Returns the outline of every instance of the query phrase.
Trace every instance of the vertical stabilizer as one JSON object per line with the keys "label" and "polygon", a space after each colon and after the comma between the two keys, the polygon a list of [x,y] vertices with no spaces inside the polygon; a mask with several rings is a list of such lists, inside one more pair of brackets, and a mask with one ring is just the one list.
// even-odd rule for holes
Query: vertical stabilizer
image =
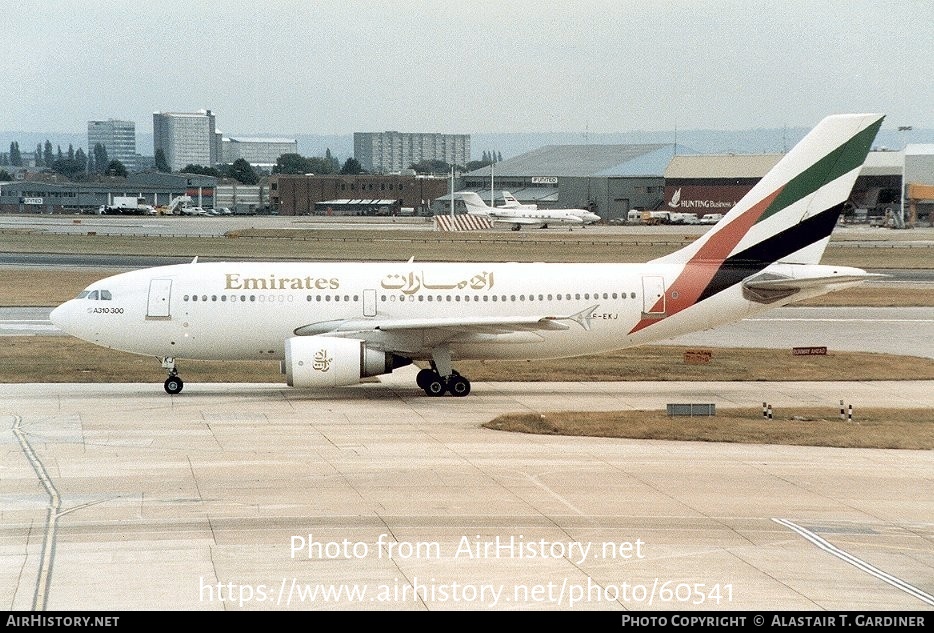
{"label": "vertical stabilizer", "polygon": [[713,229],[687,247],[654,261],[676,263],[700,263],[761,268],[778,261],[790,263],[818,263],[884,117],[879,114],[844,114],[826,117],[767,173]]}
{"label": "vertical stabilizer", "polygon": [[845,114],[825,118],[764,176],[719,223],[693,243],[667,256],[654,260],[654,263],[684,264],[676,278],[668,282],[667,291],[646,312],[653,316],[642,319],[633,329],[633,333],[659,322],[658,314],[671,316],[709,299],[759,273],[774,263],[793,264],[818,264],[883,119],[880,114]]}

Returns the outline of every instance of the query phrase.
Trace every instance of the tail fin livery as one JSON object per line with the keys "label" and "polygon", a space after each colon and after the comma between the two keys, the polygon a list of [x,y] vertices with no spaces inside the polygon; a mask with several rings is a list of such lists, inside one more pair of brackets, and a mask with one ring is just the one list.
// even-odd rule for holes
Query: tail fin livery
{"label": "tail fin livery", "polygon": [[689,246],[655,261],[666,263],[701,263],[763,268],[772,262],[801,263],[819,263],[830,234],[848,197],[884,117],[879,114],[845,114],[826,117],[765,175],[714,228]]}
{"label": "tail fin livery", "polygon": [[[649,313],[663,313],[670,316],[697,304],[756,275],[774,263],[793,265],[818,264],[884,117],[878,114],[847,114],[826,117],[764,176],[715,227],[687,247],[652,262],[684,265],[679,274],[669,285],[667,303],[662,297]],[[656,318],[643,318],[632,331],[637,331],[660,321]]]}

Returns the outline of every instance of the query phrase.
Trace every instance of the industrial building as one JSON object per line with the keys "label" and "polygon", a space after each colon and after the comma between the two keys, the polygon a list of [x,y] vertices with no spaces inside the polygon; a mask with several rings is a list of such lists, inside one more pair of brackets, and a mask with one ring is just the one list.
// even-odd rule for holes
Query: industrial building
{"label": "industrial building", "polygon": [[535,204],[542,208],[582,208],[600,215],[604,221],[625,220],[630,209],[655,209],[661,202],[665,184],[664,172],[674,156],[675,144],[644,144],[640,145],[558,145],[546,146],[460,176],[458,187],[463,190],[475,191],[486,199],[502,200],[501,190],[508,190],[523,204]]}
{"label": "industrial building", "polygon": [[127,178],[114,178],[104,179],[99,182],[71,182],[53,183],[22,180],[0,183],[0,213],[84,213],[95,212],[102,205],[109,205],[115,197],[133,197],[145,199],[146,204],[156,207],[167,205],[174,197],[186,195],[192,198],[192,206],[215,207],[216,177],[187,174],[167,174],[154,172],[142,174],[132,174]]}
{"label": "industrial building", "polygon": [[387,131],[382,133],[354,132],[354,157],[366,172],[384,174],[397,173],[423,161],[437,160],[452,165],[466,165],[470,160],[470,135],[430,133],[402,133],[395,131]]}
{"label": "industrial building", "polygon": [[136,155],[136,143],[135,122],[109,119],[105,121],[88,121],[87,130],[88,147],[87,154],[93,156],[94,148],[98,143],[102,145],[106,151],[109,160],[117,160],[129,171],[135,171],[137,167]]}
{"label": "industrial building", "polygon": [[271,207],[280,215],[396,215],[404,212],[419,215],[429,214],[431,202],[449,193],[449,179],[432,177],[389,175],[292,175],[278,174],[270,177],[269,190]]}
{"label": "industrial building", "polygon": [[217,182],[215,191],[214,208],[229,208],[235,213],[250,214],[266,210],[269,205],[268,187],[264,185],[245,185],[233,180],[226,180]]}
{"label": "industrial building", "polygon": [[153,112],[154,157],[161,150],[171,171],[177,172],[189,165],[198,165],[206,167],[212,167],[217,164],[222,155],[222,135],[216,128],[215,116],[209,109],[194,113]]}

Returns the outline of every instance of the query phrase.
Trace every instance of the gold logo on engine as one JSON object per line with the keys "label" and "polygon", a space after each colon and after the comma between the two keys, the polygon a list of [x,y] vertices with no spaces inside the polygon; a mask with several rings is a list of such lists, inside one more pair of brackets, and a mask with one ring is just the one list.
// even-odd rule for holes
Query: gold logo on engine
{"label": "gold logo on engine", "polygon": [[320,351],[316,353],[314,357],[313,368],[318,371],[325,372],[329,371],[333,358],[328,357],[327,350],[322,348]]}

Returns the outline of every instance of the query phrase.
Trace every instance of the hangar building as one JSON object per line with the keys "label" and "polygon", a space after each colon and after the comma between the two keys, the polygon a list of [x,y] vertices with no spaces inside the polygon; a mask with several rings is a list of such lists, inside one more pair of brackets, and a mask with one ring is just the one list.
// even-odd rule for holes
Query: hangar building
{"label": "hangar building", "polygon": [[[665,171],[665,184],[664,201],[660,210],[695,214],[699,216],[710,213],[726,213],[783,157],[782,153],[768,154],[748,154],[675,156]],[[869,153],[855,184],[848,204],[844,211],[844,222],[865,222],[878,221],[899,205],[898,190],[902,165],[900,152],[875,151]]]}
{"label": "hangar building", "polygon": [[488,201],[492,190],[495,204],[502,204],[502,190],[508,190],[523,204],[535,204],[542,208],[580,208],[592,211],[606,221],[625,220],[630,209],[656,208],[662,202],[665,170],[674,155],[675,144],[644,144],[640,145],[558,145],[546,146],[463,175],[459,184],[460,190],[475,191]]}
{"label": "hangar building", "polygon": [[904,205],[905,220],[910,225],[921,225],[934,226],[934,144],[910,144],[905,148],[903,185],[906,197]]}
{"label": "hangar building", "polygon": [[731,155],[679,155],[674,157],[665,170],[665,187],[663,203],[658,210],[696,214],[700,216],[709,213],[727,213],[781,158],[783,154]]}

